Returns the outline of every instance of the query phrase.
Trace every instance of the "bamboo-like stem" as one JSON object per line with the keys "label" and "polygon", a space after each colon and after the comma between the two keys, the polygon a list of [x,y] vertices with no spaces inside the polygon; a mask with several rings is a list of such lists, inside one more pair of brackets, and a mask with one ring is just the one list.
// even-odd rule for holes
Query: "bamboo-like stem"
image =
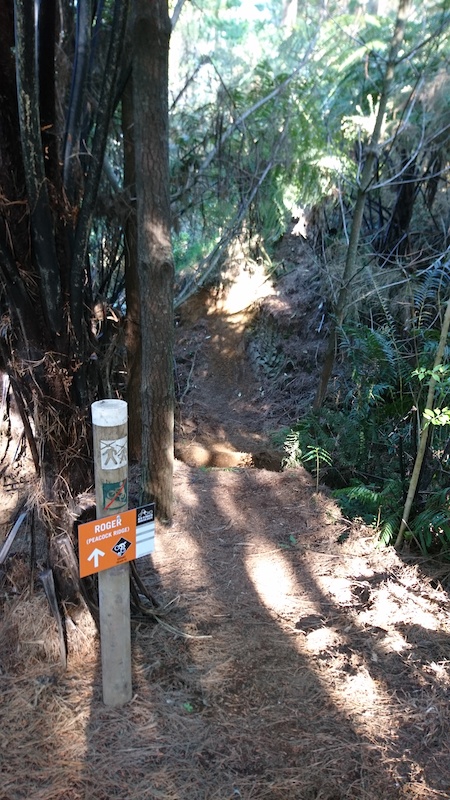
{"label": "bamboo-like stem", "polygon": [[[404,535],[415,496],[422,466],[426,450],[428,437],[428,427],[429,423],[423,415],[422,428],[419,441],[419,445],[402,516],[401,522],[395,545],[395,549],[400,549],[403,543]],[[430,378],[427,398],[424,411],[433,411],[436,382],[435,374],[437,368],[441,365],[446,344],[450,325],[450,299],[447,304],[441,331],[439,343],[434,362],[432,373]]]}

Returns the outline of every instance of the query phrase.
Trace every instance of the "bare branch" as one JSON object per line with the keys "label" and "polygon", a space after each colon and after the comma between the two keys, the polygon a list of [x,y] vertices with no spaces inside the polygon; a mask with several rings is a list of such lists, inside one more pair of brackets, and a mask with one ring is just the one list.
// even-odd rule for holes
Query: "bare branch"
{"label": "bare branch", "polygon": [[244,111],[225,131],[216,145],[206,157],[196,173],[183,189],[177,192],[171,197],[171,201],[174,202],[191,189],[208,168],[214,159],[221,150],[223,145],[244,122],[264,105],[269,102],[283,92],[306,64],[311,55],[314,45],[313,41],[308,48],[303,58],[294,71],[283,81],[265,96],[261,98],[249,108]]}
{"label": "bare branch", "polygon": [[172,31],[173,31],[177,23],[186,0],[177,0],[177,2],[171,17],[171,25]]}
{"label": "bare branch", "polygon": [[233,220],[212,250],[199,264],[193,277],[188,283],[178,294],[174,302],[174,308],[177,308],[190,297],[198,291],[218,268],[225,249],[239,231],[248,209],[253,201],[265,180],[276,163],[276,156],[286,136],[286,130],[282,132],[273,150],[273,156],[256,180],[248,194],[241,203]]}

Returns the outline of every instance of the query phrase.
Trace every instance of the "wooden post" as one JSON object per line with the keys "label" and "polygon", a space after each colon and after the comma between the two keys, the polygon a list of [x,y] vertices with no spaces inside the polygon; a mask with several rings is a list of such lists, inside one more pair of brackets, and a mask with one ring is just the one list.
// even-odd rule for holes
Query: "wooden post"
{"label": "wooden post", "polygon": [[[108,706],[121,706],[132,699],[131,661],[130,579],[129,563],[98,572],[103,701]],[[127,405],[125,401],[109,399],[95,402],[91,406],[93,424],[94,466],[96,497],[96,517],[101,518],[128,510]]]}

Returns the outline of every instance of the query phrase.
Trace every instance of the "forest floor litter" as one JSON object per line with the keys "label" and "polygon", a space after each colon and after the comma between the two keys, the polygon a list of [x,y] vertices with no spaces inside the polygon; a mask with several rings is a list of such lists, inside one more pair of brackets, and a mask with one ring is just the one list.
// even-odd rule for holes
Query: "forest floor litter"
{"label": "forest floor litter", "polygon": [[[175,472],[176,511],[172,527],[158,526],[155,554],[136,563],[143,582],[167,611],[161,623],[133,620],[133,700],[121,708],[109,709],[102,704],[98,635],[87,609],[68,619],[68,669],[60,667],[58,636],[39,579],[39,552],[33,570],[30,561],[30,520],[15,542],[0,574],[1,800],[349,800],[444,800],[450,794],[450,649],[449,568],[377,546],[375,530],[344,519],[329,492],[302,469],[281,470],[282,453],[269,434],[292,421],[311,400],[317,380],[317,358],[324,340],[319,283],[312,288],[304,266],[279,279],[276,290],[243,308],[230,310],[206,291],[182,311],[177,329],[177,438]],[[3,472],[0,547],[16,516],[28,482],[22,463]],[[284,322],[285,336],[275,339]]]}

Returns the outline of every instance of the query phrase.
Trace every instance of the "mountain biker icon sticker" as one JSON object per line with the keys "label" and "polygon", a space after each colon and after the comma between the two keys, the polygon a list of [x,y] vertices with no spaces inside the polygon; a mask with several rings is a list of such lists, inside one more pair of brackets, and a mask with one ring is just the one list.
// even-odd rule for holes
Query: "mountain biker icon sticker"
{"label": "mountain biker icon sticker", "polygon": [[132,543],[123,537],[112,547],[112,551],[121,559],[126,553],[128,549]]}

